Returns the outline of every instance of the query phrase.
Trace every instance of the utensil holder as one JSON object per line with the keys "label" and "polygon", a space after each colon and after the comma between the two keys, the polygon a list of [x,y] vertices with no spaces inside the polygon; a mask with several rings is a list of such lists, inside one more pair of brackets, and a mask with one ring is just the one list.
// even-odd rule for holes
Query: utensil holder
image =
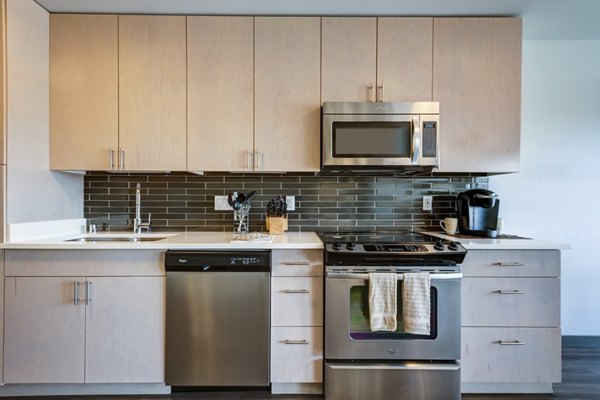
{"label": "utensil holder", "polygon": [[249,213],[251,208],[249,204],[244,204],[237,210],[233,211],[234,215],[233,220],[233,229],[234,233],[249,233]]}
{"label": "utensil holder", "polygon": [[277,234],[278,235],[283,234],[287,230],[288,226],[287,216],[281,216],[277,217],[271,216],[272,217],[267,216],[266,223],[267,228],[271,235]]}

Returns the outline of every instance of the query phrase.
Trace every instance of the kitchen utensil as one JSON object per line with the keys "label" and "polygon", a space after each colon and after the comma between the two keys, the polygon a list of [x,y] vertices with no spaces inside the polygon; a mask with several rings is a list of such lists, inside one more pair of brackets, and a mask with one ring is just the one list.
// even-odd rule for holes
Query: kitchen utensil
{"label": "kitchen utensil", "polygon": [[244,195],[242,194],[237,192],[233,192],[228,195],[228,202],[233,209],[238,211],[241,207],[241,202],[239,201],[240,195]]}
{"label": "kitchen utensil", "polygon": [[247,203],[255,196],[256,192],[257,191],[252,191],[247,195],[246,196],[245,202]]}

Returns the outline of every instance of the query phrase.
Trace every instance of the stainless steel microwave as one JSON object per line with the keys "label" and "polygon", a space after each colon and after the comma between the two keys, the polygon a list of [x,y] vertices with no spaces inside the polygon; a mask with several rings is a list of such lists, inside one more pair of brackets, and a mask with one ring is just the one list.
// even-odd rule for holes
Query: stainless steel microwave
{"label": "stainless steel microwave", "polygon": [[374,171],[385,170],[412,171],[428,171],[439,165],[439,102],[324,102],[322,109],[322,172]]}

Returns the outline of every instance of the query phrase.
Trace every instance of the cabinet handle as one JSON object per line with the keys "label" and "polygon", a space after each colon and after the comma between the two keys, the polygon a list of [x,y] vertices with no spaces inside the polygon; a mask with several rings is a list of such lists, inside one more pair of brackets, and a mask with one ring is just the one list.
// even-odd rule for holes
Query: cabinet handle
{"label": "cabinet handle", "polygon": [[121,149],[119,149],[119,169],[125,169],[125,150]]}
{"label": "cabinet handle", "polygon": [[498,290],[494,291],[494,293],[501,294],[525,294],[525,292],[520,290],[514,289],[516,290]]}
{"label": "cabinet handle", "polygon": [[246,152],[245,150],[246,167],[245,165],[246,170],[251,170],[252,166],[252,160],[251,162],[252,156],[252,152],[248,150]]}
{"label": "cabinet handle", "polygon": [[259,166],[258,155],[259,155],[258,151],[254,151],[253,156],[253,166],[255,170],[257,170]]}
{"label": "cabinet handle", "polygon": [[281,264],[291,266],[302,265],[306,266],[310,265],[310,262],[306,261],[286,261],[288,262],[284,262]]}
{"label": "cabinet handle", "polygon": [[496,343],[500,345],[525,345],[525,342],[515,339],[511,340],[498,340],[494,343]]}
{"label": "cabinet handle", "polygon": [[79,297],[79,287],[80,283],[78,281],[74,281],[73,284],[73,298],[74,298],[73,302],[74,306],[78,306],[79,300],[78,295]]}
{"label": "cabinet handle", "polygon": [[85,282],[86,288],[86,303],[87,305],[91,304],[92,300],[92,281],[87,281]]}
{"label": "cabinet handle", "polygon": [[287,289],[282,291],[282,292],[288,294],[306,293],[310,293],[309,290],[305,289],[298,289],[294,290],[290,289]]}
{"label": "cabinet handle", "polygon": [[491,264],[494,265],[501,267],[521,266],[525,266],[526,265],[520,262],[499,262]]}
{"label": "cabinet handle", "polygon": [[[384,86],[382,82],[381,84],[377,86],[377,101],[379,102],[383,102],[384,100]],[[379,96],[379,93],[381,93],[381,96]]]}
{"label": "cabinet handle", "polygon": [[373,83],[371,83],[371,84],[367,86],[367,100],[368,102],[372,102],[374,101],[373,96]]}
{"label": "cabinet handle", "polygon": [[109,169],[112,170],[114,169],[114,150],[111,148],[109,148]]}
{"label": "cabinet handle", "polygon": [[287,340],[283,340],[283,343],[287,345],[307,345],[310,343],[306,340],[293,340],[285,339]]}

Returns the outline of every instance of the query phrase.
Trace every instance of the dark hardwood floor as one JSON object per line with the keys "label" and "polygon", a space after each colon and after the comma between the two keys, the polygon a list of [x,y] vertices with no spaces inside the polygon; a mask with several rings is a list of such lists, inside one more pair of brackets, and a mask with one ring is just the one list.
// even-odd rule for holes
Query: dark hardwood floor
{"label": "dark hardwood floor", "polygon": [[[554,386],[555,393],[550,395],[464,395],[463,400],[515,400],[519,399],[528,400],[600,400],[600,347],[564,347],[562,360],[563,382]],[[193,400],[254,400],[277,399],[281,400],[304,399],[322,399],[322,396],[274,395],[264,392],[195,392],[193,393],[176,393],[169,395],[145,396],[62,396],[44,397],[43,400],[75,400],[79,399],[92,400],[163,400],[170,399]],[[21,400],[38,398],[40,397],[8,397],[4,399],[17,399]]]}

